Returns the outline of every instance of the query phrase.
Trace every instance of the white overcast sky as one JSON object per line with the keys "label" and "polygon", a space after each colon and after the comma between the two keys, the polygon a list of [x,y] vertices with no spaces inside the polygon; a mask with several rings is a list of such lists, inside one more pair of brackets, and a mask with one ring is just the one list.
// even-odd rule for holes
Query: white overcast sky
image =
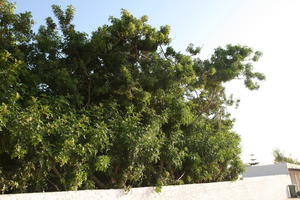
{"label": "white overcast sky", "polygon": [[228,26],[220,38],[220,44],[231,43],[240,43],[248,45],[263,52],[264,55],[257,65],[256,69],[265,73],[267,80],[263,82],[260,90],[256,92],[249,92],[245,90],[233,83],[229,86],[229,91],[241,99],[240,108],[232,113],[236,119],[235,130],[242,136],[243,159],[248,161],[251,153],[255,154],[257,158],[262,164],[269,163],[273,161],[272,151],[276,148],[282,149],[287,155],[290,155],[300,159],[300,132],[299,128],[300,122],[300,72],[299,60],[300,58],[300,0],[275,0],[263,1],[255,1],[246,9],[241,10],[236,13],[236,20],[232,23],[228,21]]}
{"label": "white overcast sky", "polygon": [[263,57],[255,66],[256,70],[265,73],[267,80],[263,82],[259,91],[252,92],[248,91],[238,82],[234,82],[228,85],[228,93],[232,93],[241,100],[239,109],[232,112],[236,120],[235,131],[241,135],[243,153],[242,157],[245,162],[249,162],[249,155],[253,153],[261,164],[272,163],[273,159],[272,152],[276,147],[300,160],[300,132],[299,128],[300,100],[300,68],[299,64],[300,54],[300,0],[179,0],[126,0],[103,1],[99,0],[50,0],[46,1],[36,0],[16,0],[18,11],[30,10],[37,24],[43,23],[44,18],[51,15],[50,4],[58,4],[64,7],[69,4],[73,4],[77,10],[74,22],[78,29],[89,33],[101,25],[107,22],[108,16],[119,16],[121,7],[127,9],[134,15],[139,17],[144,14],[149,15],[149,23],[155,26],[170,24],[172,32],[173,46],[178,50],[184,51],[189,42],[203,47],[201,57],[205,58],[212,53],[214,48],[225,45],[229,43],[246,45],[263,52]]}

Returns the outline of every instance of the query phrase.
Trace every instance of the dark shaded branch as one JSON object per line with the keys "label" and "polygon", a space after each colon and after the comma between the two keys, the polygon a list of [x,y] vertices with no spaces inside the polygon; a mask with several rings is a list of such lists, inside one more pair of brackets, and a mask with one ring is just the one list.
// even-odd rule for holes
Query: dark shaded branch
{"label": "dark shaded branch", "polygon": [[96,183],[97,188],[104,188],[105,184],[100,181],[95,175],[91,175],[91,179]]}

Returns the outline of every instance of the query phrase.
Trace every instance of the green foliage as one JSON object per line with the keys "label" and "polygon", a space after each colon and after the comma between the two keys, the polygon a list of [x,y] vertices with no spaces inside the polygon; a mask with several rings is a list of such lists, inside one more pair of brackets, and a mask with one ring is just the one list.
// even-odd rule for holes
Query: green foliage
{"label": "green foliage", "polygon": [[283,162],[294,164],[300,164],[300,163],[297,159],[284,155],[284,153],[278,149],[275,149],[273,152],[274,159],[274,163],[278,163]]}
{"label": "green foliage", "polygon": [[257,61],[261,54],[245,46],[235,45],[228,45],[224,48],[217,48],[211,58],[204,60],[197,58],[200,48],[189,45],[186,54],[175,51],[170,44],[170,26],[161,26],[158,30],[147,23],[148,17],[135,18],[128,11],[122,10],[120,18],[110,17],[110,24],[101,26],[90,35],[76,30],[72,20],[74,16],[74,8],[70,6],[64,11],[56,4],[52,8],[57,20],[48,17],[36,34],[31,30],[32,20],[30,13],[14,14],[14,5],[5,0],[0,0],[0,165],[0,189],[2,193],[70,190],[99,188],[129,188],[139,186],[157,186],[158,192],[162,185],[171,184],[196,183],[235,180],[244,168],[240,159],[240,137],[232,131],[234,121],[226,109],[238,102],[225,94],[224,83],[236,79],[244,79],[245,85],[250,90],[259,88],[257,81],[265,79],[262,73],[253,72],[252,63]]}

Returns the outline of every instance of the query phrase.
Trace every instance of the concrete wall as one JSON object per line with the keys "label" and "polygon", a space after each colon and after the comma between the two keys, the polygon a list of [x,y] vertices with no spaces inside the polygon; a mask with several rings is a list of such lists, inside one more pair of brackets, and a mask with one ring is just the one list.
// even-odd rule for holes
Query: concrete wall
{"label": "concrete wall", "polygon": [[243,175],[244,178],[251,177],[265,176],[280,175],[285,175],[289,174],[288,172],[288,168],[287,163],[280,163],[276,164],[267,165],[259,166],[250,166],[246,168],[246,170]]}
{"label": "concrete wall", "polygon": [[276,176],[270,176],[250,178],[244,180],[233,182],[224,182],[201,184],[192,184],[176,186],[166,186],[162,187],[162,191],[160,193],[156,193],[152,187],[136,188],[131,189],[126,195],[123,190],[90,190],[80,191],[60,192],[38,193],[33,193],[9,195],[0,195],[0,200],[142,200],[194,200],[198,199],[205,200],[283,200],[287,199],[287,185],[291,182],[288,175],[278,175]]}

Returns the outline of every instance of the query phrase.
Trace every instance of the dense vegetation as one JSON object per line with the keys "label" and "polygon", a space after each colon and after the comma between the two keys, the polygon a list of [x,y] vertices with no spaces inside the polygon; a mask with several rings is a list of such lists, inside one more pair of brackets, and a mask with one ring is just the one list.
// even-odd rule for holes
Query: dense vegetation
{"label": "dense vegetation", "polygon": [[243,168],[240,158],[240,136],[232,131],[234,121],[226,110],[228,106],[234,105],[238,102],[225,94],[224,83],[237,79],[243,79],[247,88],[251,90],[259,88],[257,81],[265,79],[261,73],[253,72],[252,63],[259,59],[260,54],[245,46],[229,45],[224,48],[217,48],[209,59],[201,60],[197,56],[201,49],[189,45],[186,53],[177,52],[170,46],[169,26],[161,26],[158,30],[147,23],[147,17],[136,18],[123,9],[120,18],[110,17],[110,24],[101,26],[90,35],[76,30],[72,21],[75,10],[70,6],[64,11],[58,6],[52,7],[57,20],[47,18],[45,23],[35,33],[32,28],[33,22],[30,12],[15,14],[14,5],[6,0],[0,0],[0,189],[2,193],[69,190],[99,188],[117,188],[156,185],[210,182],[236,179]]}

